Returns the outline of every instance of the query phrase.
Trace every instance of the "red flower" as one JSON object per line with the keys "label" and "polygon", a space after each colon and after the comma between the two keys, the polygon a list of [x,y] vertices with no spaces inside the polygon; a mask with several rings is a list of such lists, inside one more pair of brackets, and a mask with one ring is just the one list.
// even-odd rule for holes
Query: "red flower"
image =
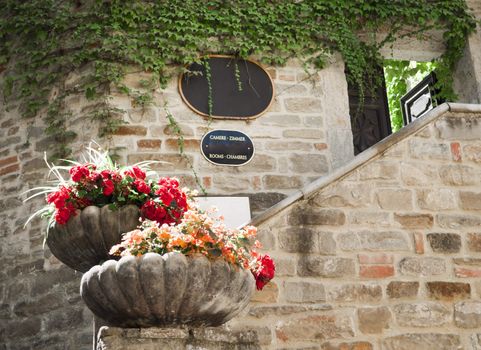
{"label": "red flower", "polygon": [[70,218],[72,216],[76,215],[75,207],[71,203],[67,203],[67,207],[59,208],[56,210],[55,219],[58,224],[66,224]]}
{"label": "red flower", "polygon": [[77,182],[81,181],[83,179],[89,176],[90,172],[89,168],[87,166],[83,165],[79,165],[77,166],[73,166],[69,171],[69,172],[72,177],[72,181]]}
{"label": "red flower", "polygon": [[134,184],[137,190],[142,193],[149,194],[150,194],[151,190],[149,185],[144,181],[139,179],[134,180]]}
{"label": "red flower", "polygon": [[47,195],[47,203],[52,203],[54,204],[56,208],[60,208],[64,207],[66,202],[70,197],[71,191],[70,189],[63,186],[56,192],[53,192]]}
{"label": "red flower", "polygon": [[124,173],[125,175],[135,179],[145,180],[146,176],[145,172],[138,167],[137,166],[133,166],[131,170],[126,170]]}
{"label": "red flower", "polygon": [[161,224],[167,223],[167,219],[166,217],[167,213],[165,209],[160,204],[156,203],[152,200],[148,200],[140,209],[142,217],[151,220],[155,221]]}
{"label": "red flower", "polygon": [[103,189],[103,193],[106,197],[107,196],[111,195],[114,191],[114,184],[112,180],[107,179],[102,182]]}
{"label": "red flower", "polygon": [[158,183],[160,186],[164,186],[168,188],[178,188],[179,184],[178,180],[176,178],[172,178],[164,177],[162,178],[160,178]]}
{"label": "red flower", "polygon": [[265,285],[272,279],[274,278],[275,270],[275,265],[273,261],[269,255],[265,255],[257,257],[257,268],[252,272],[255,278],[256,282],[256,286],[257,290],[262,290]]}
{"label": "red flower", "polygon": [[159,195],[159,196],[162,201],[163,204],[169,207],[174,199],[174,197],[170,192],[166,191],[160,191],[160,190],[155,193]]}

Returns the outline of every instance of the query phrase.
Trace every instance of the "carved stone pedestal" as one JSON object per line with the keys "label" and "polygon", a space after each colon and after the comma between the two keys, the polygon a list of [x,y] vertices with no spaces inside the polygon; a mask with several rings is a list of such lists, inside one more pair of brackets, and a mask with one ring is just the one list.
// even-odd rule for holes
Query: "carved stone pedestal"
{"label": "carved stone pedestal", "polygon": [[258,350],[261,348],[256,333],[252,331],[238,332],[232,332],[222,328],[136,328],[126,329],[103,326],[99,330],[97,334],[97,341],[96,350],[180,350],[187,349],[192,350],[196,349],[209,350]]}

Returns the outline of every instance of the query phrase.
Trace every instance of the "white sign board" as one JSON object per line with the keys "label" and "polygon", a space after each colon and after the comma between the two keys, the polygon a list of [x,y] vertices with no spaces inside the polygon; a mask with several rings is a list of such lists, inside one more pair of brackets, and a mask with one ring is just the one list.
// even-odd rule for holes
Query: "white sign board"
{"label": "white sign board", "polygon": [[227,228],[237,228],[249,222],[251,218],[250,212],[249,197],[195,197],[200,209],[207,210],[214,206],[217,207],[218,211],[215,215],[224,216],[224,221]]}

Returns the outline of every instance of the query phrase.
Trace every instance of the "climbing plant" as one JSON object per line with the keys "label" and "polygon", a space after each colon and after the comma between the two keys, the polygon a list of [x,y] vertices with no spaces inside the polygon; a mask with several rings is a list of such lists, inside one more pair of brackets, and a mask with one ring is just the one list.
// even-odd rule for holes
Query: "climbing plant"
{"label": "climbing plant", "polygon": [[[439,60],[438,77],[442,83],[444,94],[452,96],[451,72],[463,49],[467,35],[475,29],[475,23],[463,0],[299,0],[295,1],[273,0],[168,0],[161,1],[81,0],[0,0],[0,65],[4,71],[1,85],[5,102],[11,106],[17,104],[25,117],[44,116],[47,126],[46,130],[57,142],[57,156],[64,156],[70,151],[66,145],[74,136],[68,127],[71,116],[65,99],[70,95],[83,93],[88,100],[98,101],[98,108],[89,116],[100,124],[100,133],[108,134],[114,131],[123,120],[118,117],[119,111],[111,108],[106,97],[112,89],[127,94],[141,106],[152,101],[152,88],[134,90],[123,84],[123,77],[131,67],[138,67],[152,74],[153,80],[145,85],[162,86],[187,63],[200,62],[202,55],[210,53],[234,54],[242,58],[254,55],[267,64],[283,65],[291,57],[301,58],[307,64],[322,69],[331,53],[340,52],[348,70],[348,79],[363,89],[366,75],[374,85],[377,80],[372,67],[381,62],[380,47],[393,42],[396,37],[419,35],[430,29],[443,29],[447,50]],[[65,82],[72,72],[82,72],[76,79]],[[379,39],[376,32],[388,34]]]}

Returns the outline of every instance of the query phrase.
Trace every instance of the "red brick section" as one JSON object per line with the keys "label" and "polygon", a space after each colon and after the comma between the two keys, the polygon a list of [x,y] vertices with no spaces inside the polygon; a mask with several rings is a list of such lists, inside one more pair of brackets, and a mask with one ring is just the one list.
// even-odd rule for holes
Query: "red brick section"
{"label": "red brick section", "polygon": [[15,156],[8,157],[3,159],[0,159],[0,167],[2,167],[11,164],[16,163],[18,162],[18,158],[15,154]]}
{"label": "red brick section", "polygon": [[394,270],[393,263],[394,259],[392,255],[382,254],[358,254],[358,260],[360,264],[360,277],[365,278],[386,278],[394,275]]}
{"label": "red brick section", "polygon": [[315,143],[314,146],[316,150],[324,150],[328,148],[328,145],[325,143]]}
{"label": "red brick section", "polygon": [[0,159],[0,176],[15,172],[19,170],[18,158],[15,154],[15,156],[8,157],[6,158]]}
{"label": "red brick section", "polygon": [[145,127],[141,126],[127,126],[123,125],[125,126],[121,126],[115,131],[114,135],[131,135],[144,136],[147,134],[147,130]]}
{"label": "red brick section", "polygon": [[476,277],[481,277],[481,269],[472,269],[468,268],[456,267],[454,271],[455,271],[456,278],[457,277],[463,278]]}
{"label": "red brick section", "polygon": [[457,162],[461,162],[462,158],[461,154],[461,150],[459,142],[454,142],[450,144],[451,152],[453,161]]}
{"label": "red brick section", "polygon": [[363,278],[381,279],[390,277],[394,275],[394,267],[391,265],[361,265],[360,268],[360,277]]}
{"label": "red brick section", "polygon": [[161,140],[151,139],[142,139],[144,140],[139,140],[137,141],[137,145],[139,148],[156,149],[160,149],[161,145]]}
{"label": "red brick section", "polygon": [[358,254],[358,259],[360,264],[372,265],[375,264],[392,264],[393,262],[393,257],[392,255],[382,254]]}
{"label": "red brick section", "polygon": [[416,254],[424,254],[424,242],[422,233],[418,232],[414,232],[416,233],[413,233],[414,242],[415,246],[415,250]]}
{"label": "red brick section", "polygon": [[[198,151],[200,148],[200,140],[188,139],[186,139],[185,138],[183,148],[184,146],[184,150]],[[176,139],[170,139],[166,140],[166,145],[167,149],[176,151],[178,148],[178,140]]]}
{"label": "red brick section", "polygon": [[206,188],[210,188],[212,185],[212,178],[210,177],[203,177],[202,182],[204,187]]}

